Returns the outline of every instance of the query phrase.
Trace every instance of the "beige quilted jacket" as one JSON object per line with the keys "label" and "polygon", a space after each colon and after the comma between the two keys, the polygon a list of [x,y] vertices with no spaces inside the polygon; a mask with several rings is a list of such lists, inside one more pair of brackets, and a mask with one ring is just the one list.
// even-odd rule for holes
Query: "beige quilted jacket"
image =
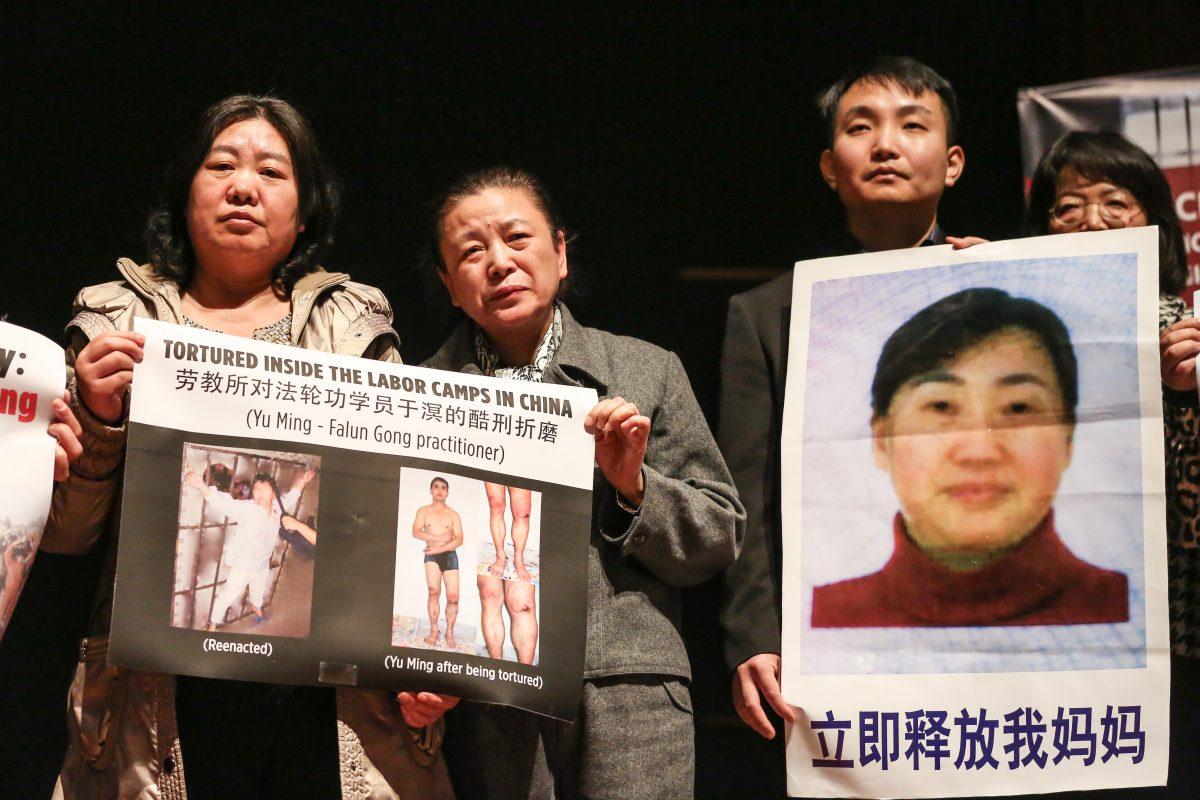
{"label": "beige quilted jacket", "polygon": [[[111,667],[105,663],[117,547],[109,546],[88,638],[81,643],[78,668],[69,694],[69,747],[54,797],[98,799],[133,798],[140,800],[186,798],[184,771],[175,714],[175,676]],[[77,398],[73,367],[75,356],[94,337],[105,331],[131,330],[135,316],[181,323],[180,288],[126,258],[116,264],[124,280],[84,288],[76,297],[68,334],[68,376],[73,408],[84,428],[85,453],[73,467],[70,479],[58,485],[41,547],[48,552],[79,554],[89,551],[107,530],[115,543],[125,438],[125,427],[111,427],[94,417]],[[404,798],[439,800],[453,797],[440,751],[441,725],[414,731],[405,726],[391,693],[356,689],[337,689],[338,730],[343,797],[366,800]],[[292,291],[292,343],[308,349],[400,362],[389,303],[377,289],[350,281],[348,275],[317,270],[301,279]]]}

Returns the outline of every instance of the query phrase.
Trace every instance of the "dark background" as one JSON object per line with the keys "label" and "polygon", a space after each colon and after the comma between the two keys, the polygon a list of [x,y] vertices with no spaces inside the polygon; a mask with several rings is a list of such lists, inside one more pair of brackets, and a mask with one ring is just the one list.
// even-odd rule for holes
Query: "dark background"
{"label": "dark background", "polygon": [[[142,257],[141,230],[165,169],[206,105],[233,92],[276,90],[310,117],[345,182],[346,205],[336,249],[326,264],[384,289],[393,303],[406,360],[428,357],[449,329],[442,300],[426,301],[424,281],[414,266],[423,241],[428,203],[444,184],[468,170],[501,162],[523,166],[544,178],[578,235],[570,260],[588,292],[572,309],[584,323],[647,339],[681,354],[706,413],[715,421],[718,358],[726,299],[783,269],[841,231],[841,214],[815,168],[824,141],[812,98],[849,65],[885,53],[913,55],[944,73],[959,91],[966,175],[944,200],[942,220],[949,232],[1001,238],[1017,234],[1022,203],[1016,94],[1020,87],[1195,63],[1197,21],[1195,3],[838,3],[771,8],[595,5],[537,7],[440,6],[433,10],[388,12],[208,4],[165,10],[74,6],[2,14],[0,28],[4,77],[0,219],[0,313],[57,339],[79,286],[114,279],[117,256]],[[61,757],[63,695],[77,638],[83,630],[98,560],[40,555],[0,651],[0,785],[2,796],[44,796]],[[732,714],[718,636],[713,582],[687,593],[685,630],[696,674],[698,793],[702,796],[763,796],[771,754]]]}

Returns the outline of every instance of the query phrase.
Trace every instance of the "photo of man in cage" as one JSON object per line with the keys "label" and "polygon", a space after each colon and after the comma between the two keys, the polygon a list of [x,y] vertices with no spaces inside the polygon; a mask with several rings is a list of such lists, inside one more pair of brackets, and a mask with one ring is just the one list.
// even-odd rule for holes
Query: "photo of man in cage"
{"label": "photo of man in cage", "polygon": [[184,448],[175,563],[171,625],[190,629],[275,636],[306,637],[310,629],[313,569],[317,540],[317,511],[320,491],[319,456],[186,443]]}

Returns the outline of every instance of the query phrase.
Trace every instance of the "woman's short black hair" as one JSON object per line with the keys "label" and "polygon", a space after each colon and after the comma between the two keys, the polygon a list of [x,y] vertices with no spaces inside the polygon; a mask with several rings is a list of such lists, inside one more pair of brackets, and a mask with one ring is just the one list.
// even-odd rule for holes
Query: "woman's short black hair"
{"label": "woman's short black hair", "polygon": [[286,101],[270,95],[234,95],[217,102],[204,112],[194,135],[167,174],[160,203],[147,220],[145,239],[150,263],[157,274],[184,287],[189,282],[195,265],[193,250],[188,236],[186,214],[192,181],[221,131],[235,123],[250,119],[263,119],[275,128],[287,144],[297,182],[299,223],[304,226],[288,256],[273,269],[272,279],[288,292],[297,280],[317,268],[322,257],[332,245],[336,221],[340,208],[340,188],[334,172],[322,154],[311,126],[295,107]]}
{"label": "woman's short black hair", "polygon": [[950,83],[932,68],[910,57],[882,56],[873,63],[850,70],[819,95],[817,103],[831,143],[834,137],[836,118],[841,99],[852,86],[861,81],[879,84],[898,86],[914,97],[929,92],[936,94],[942,102],[946,123],[946,138],[948,146],[956,144],[959,128],[959,113],[955,91]]}
{"label": "woman's short black hair", "polygon": [[994,288],[970,288],[945,297],[919,311],[893,332],[884,345],[877,363],[871,390],[873,415],[877,419],[886,416],[895,393],[910,380],[931,371],[994,334],[1013,329],[1026,331],[1036,337],[1053,363],[1062,395],[1064,415],[1069,422],[1074,423],[1078,397],[1078,366],[1068,330],[1060,318],[1047,307],[1031,299],[1014,297],[1002,290]]}
{"label": "woman's short black hair", "polygon": [[1146,214],[1148,223],[1159,227],[1159,279],[1161,292],[1171,294],[1180,293],[1187,281],[1187,265],[1183,233],[1176,214],[1169,185],[1158,166],[1145,151],[1116,132],[1071,131],[1059,138],[1045,153],[1035,169],[1030,188],[1026,216],[1026,226],[1030,236],[1049,233],[1050,211],[1057,197],[1059,182],[1064,171],[1070,168],[1089,181],[1106,181],[1131,193]]}

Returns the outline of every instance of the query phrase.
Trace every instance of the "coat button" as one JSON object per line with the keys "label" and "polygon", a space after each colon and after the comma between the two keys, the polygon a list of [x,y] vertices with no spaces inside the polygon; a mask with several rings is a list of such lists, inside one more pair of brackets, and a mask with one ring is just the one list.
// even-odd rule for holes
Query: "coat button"
{"label": "coat button", "polygon": [[173,773],[175,766],[175,760],[173,756],[168,755],[163,761],[163,769],[165,773],[169,774]]}

